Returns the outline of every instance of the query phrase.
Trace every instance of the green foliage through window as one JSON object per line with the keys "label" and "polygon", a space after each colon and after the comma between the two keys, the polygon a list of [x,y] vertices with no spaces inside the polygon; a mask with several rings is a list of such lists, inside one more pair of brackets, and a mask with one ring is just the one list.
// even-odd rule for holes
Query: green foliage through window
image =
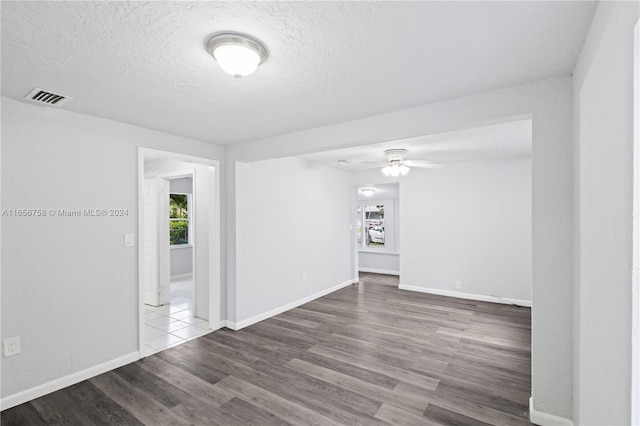
{"label": "green foliage through window", "polygon": [[185,194],[170,194],[169,199],[170,245],[182,245],[189,244],[189,224],[188,201],[188,196]]}

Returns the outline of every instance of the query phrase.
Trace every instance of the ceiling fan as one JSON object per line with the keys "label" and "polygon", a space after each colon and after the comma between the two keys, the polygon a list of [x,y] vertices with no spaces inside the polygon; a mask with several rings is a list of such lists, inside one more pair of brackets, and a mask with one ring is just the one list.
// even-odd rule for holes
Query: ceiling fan
{"label": "ceiling fan", "polygon": [[433,163],[426,160],[406,160],[408,152],[406,149],[388,149],[383,152],[387,161],[384,163],[379,163],[372,166],[373,167],[382,167],[381,172],[387,176],[397,177],[406,175],[410,170],[411,167],[422,168],[439,168],[443,166],[441,164]]}

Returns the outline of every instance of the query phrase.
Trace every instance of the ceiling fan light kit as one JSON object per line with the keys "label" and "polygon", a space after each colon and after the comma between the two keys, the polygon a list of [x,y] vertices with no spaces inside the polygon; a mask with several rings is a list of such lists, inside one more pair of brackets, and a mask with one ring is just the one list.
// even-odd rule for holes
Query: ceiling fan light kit
{"label": "ceiling fan light kit", "polygon": [[385,157],[387,158],[388,164],[381,169],[382,173],[386,176],[397,177],[406,175],[410,170],[410,168],[402,162],[407,156],[407,149],[389,149],[384,151]]}
{"label": "ceiling fan light kit", "polygon": [[397,177],[406,175],[410,170],[410,168],[403,164],[393,163],[382,168],[381,172],[387,176]]}

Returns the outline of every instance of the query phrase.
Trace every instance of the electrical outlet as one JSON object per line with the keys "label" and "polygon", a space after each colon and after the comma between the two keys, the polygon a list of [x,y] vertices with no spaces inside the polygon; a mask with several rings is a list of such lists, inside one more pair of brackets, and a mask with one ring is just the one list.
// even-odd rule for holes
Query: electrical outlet
{"label": "electrical outlet", "polygon": [[462,289],[462,282],[460,281],[456,281],[455,284],[455,288],[458,289]]}
{"label": "electrical outlet", "polygon": [[4,356],[7,357],[19,354],[21,350],[20,349],[20,337],[15,337],[8,339],[4,340]]}

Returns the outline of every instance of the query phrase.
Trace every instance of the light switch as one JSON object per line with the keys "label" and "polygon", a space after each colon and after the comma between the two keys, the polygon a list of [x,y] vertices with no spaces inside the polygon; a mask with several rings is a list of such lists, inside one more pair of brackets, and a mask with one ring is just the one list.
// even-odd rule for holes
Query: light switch
{"label": "light switch", "polygon": [[133,247],[135,244],[135,234],[133,233],[125,233],[125,239],[124,237],[126,247]]}

